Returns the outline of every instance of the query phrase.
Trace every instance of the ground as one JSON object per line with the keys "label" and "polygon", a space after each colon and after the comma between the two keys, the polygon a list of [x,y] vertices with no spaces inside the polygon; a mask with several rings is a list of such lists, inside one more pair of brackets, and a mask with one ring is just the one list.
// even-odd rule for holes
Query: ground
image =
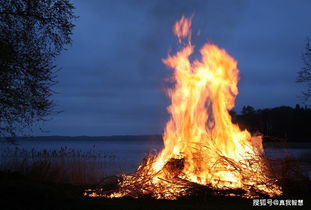
{"label": "ground", "polygon": [[[165,209],[172,210],[183,210],[206,209],[206,210],[215,209],[219,210],[252,209],[256,208],[263,209],[274,209],[275,207],[253,207],[253,200],[248,199],[220,197],[200,198],[191,198],[174,201],[166,200],[142,199],[132,199],[128,198],[116,199],[94,198],[85,197],[82,195],[83,191],[83,187],[64,184],[42,182],[34,180],[30,177],[23,176],[17,173],[0,172],[0,209],[3,210],[17,209],[30,210],[61,210],[78,209],[93,210],[97,209],[106,210],[159,210]],[[304,199],[304,207],[277,207],[279,209],[311,209],[309,203],[311,196],[311,192],[309,191],[299,195],[293,195],[300,199]]]}

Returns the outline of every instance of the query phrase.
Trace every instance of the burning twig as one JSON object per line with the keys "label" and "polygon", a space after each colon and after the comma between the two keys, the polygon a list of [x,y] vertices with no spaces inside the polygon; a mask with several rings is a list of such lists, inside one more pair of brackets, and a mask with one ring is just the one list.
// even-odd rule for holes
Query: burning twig
{"label": "burning twig", "polygon": [[171,55],[163,61],[167,66],[173,69],[173,75],[174,87],[168,91],[172,103],[168,108],[171,117],[166,126],[163,138],[165,147],[158,155],[145,158],[134,174],[122,177],[118,183],[118,189],[112,193],[101,192],[103,197],[116,197],[129,196],[134,198],[148,196],[159,199],[175,199],[188,195],[200,193],[223,195],[237,195],[247,197],[254,197],[264,194],[270,196],[281,195],[281,190],[272,177],[263,156],[262,136],[253,136],[246,130],[242,130],[236,125],[232,123],[231,117],[228,111],[234,107],[235,98],[238,93],[237,85],[240,72],[237,68],[237,61],[224,50],[212,44],[205,44],[200,51],[202,57],[192,62],[189,58],[193,53],[194,47],[191,43],[191,19],[183,18],[174,25],[174,31],[181,44],[183,38],[188,38],[186,43],[176,55]]}

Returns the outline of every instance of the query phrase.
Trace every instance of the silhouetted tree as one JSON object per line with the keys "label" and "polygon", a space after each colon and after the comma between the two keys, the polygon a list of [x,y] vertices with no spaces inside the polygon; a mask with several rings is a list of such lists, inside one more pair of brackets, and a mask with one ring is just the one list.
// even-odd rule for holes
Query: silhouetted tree
{"label": "silhouetted tree", "polygon": [[76,17],[73,13],[74,6],[67,0],[1,0],[0,3],[0,136],[6,136],[13,135],[37,121],[45,120],[47,115],[53,111],[54,104],[50,97],[53,93],[51,88],[55,81],[55,75],[56,67],[54,64],[54,58],[63,50],[65,45],[71,43],[71,36],[74,25],[73,21]]}
{"label": "silhouetted tree", "polygon": [[303,96],[304,94],[306,101],[311,95],[311,51],[310,40],[308,37],[307,42],[305,47],[305,51],[302,56],[304,64],[304,66],[298,73],[297,82],[300,82],[307,83],[307,87],[306,91],[303,92]]}
{"label": "silhouetted tree", "polygon": [[253,114],[255,111],[255,109],[251,106],[243,106],[242,110],[242,114],[246,115],[249,114]]}

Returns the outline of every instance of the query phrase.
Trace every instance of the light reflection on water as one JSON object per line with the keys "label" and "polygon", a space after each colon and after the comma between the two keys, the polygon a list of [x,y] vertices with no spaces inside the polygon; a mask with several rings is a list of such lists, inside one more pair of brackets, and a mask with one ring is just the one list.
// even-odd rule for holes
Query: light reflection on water
{"label": "light reflection on water", "polygon": [[[73,140],[69,141],[35,140],[17,140],[18,147],[30,151],[34,148],[36,151],[45,150],[59,150],[64,147],[72,149],[79,151],[85,152],[93,150],[101,154],[101,158],[103,158],[103,161],[110,161],[109,170],[111,170],[111,173],[129,173],[133,172],[145,156],[150,152],[154,153],[161,150],[163,146],[162,142],[158,140],[138,140],[124,141],[120,140],[116,141],[94,140],[81,140],[77,141]],[[309,176],[311,179],[311,148],[291,148],[286,150],[288,153],[299,160],[301,160],[309,172]],[[268,157],[272,157],[275,155],[280,155],[283,151],[277,150],[279,149],[266,148],[265,152]],[[11,145],[8,147],[16,147]]]}

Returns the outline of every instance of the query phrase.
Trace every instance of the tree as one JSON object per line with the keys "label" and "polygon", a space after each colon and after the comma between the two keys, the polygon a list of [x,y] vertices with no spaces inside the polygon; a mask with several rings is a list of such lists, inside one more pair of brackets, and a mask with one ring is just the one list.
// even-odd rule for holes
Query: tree
{"label": "tree", "polygon": [[255,109],[251,106],[247,105],[249,106],[243,106],[242,110],[242,114],[245,115],[250,115],[255,113]]}
{"label": "tree", "polygon": [[311,95],[311,52],[310,39],[308,38],[306,43],[305,50],[302,57],[304,63],[304,67],[298,72],[297,82],[300,82],[307,83],[307,89],[303,93],[304,96],[306,101],[308,100]]}
{"label": "tree", "polygon": [[56,71],[55,58],[63,50],[66,45],[71,43],[71,36],[74,26],[73,22],[76,17],[73,12],[74,8],[72,4],[67,0],[6,0],[0,2],[0,136],[13,136],[18,132],[38,121],[45,120],[47,116],[53,112],[54,104],[50,96],[54,93],[52,87],[55,83]]}

